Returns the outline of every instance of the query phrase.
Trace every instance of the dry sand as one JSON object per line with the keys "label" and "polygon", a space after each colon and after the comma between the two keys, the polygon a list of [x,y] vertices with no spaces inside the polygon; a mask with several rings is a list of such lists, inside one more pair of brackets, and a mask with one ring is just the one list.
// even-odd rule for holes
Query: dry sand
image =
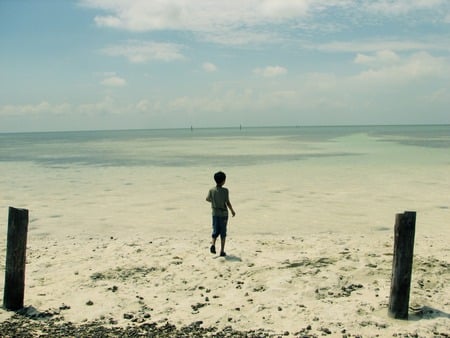
{"label": "dry sand", "polygon": [[[319,336],[323,334],[341,335],[384,336],[415,334],[425,337],[450,333],[450,302],[448,250],[444,243],[431,239],[422,238],[417,244],[410,304],[413,308],[409,321],[401,321],[388,318],[387,313],[392,257],[392,237],[386,228],[367,235],[347,235],[327,233],[301,237],[243,236],[228,241],[228,257],[223,258],[209,253],[207,240],[183,237],[123,238],[106,235],[71,237],[56,241],[47,236],[28,250],[26,304],[41,312],[54,313],[75,324],[98,320],[106,324],[123,326],[133,323],[157,322],[160,326],[167,322],[180,327],[199,321],[205,326],[223,327],[230,326],[239,330],[263,328],[268,332],[281,334],[287,332],[293,335],[303,332]],[[1,318],[6,319],[12,313],[1,311]],[[430,247],[437,255],[429,255]]]}
{"label": "dry sand", "polygon": [[[1,209],[0,262],[4,270],[6,239],[7,205],[29,208],[30,212],[26,274],[25,305],[42,314],[79,324],[98,320],[106,326],[140,325],[144,323],[173,324],[179,327],[201,322],[201,326],[245,330],[261,328],[270,333],[287,335],[388,337],[393,336],[448,337],[450,333],[449,192],[450,185],[448,165],[434,168],[420,167],[413,174],[404,168],[378,167],[372,171],[366,164],[335,162],[331,169],[319,162],[315,163],[284,165],[282,172],[274,165],[228,169],[228,185],[237,216],[231,220],[225,258],[209,254],[210,210],[204,198],[210,186],[212,169],[159,168],[77,167],[48,169],[30,164],[3,163],[2,168],[7,173],[0,180],[3,192],[3,204]],[[410,304],[410,321],[390,319],[387,314],[393,247],[393,226],[396,213],[414,209],[418,212],[414,264]],[[0,318],[4,323],[14,315],[10,312],[0,309]]]}

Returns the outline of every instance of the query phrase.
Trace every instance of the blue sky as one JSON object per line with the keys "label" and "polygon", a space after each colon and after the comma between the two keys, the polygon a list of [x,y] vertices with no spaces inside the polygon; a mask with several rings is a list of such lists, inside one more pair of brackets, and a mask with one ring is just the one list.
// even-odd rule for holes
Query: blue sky
{"label": "blue sky", "polygon": [[0,132],[64,130],[156,128],[300,125],[407,124],[450,124],[450,1],[446,0],[245,0],[154,0],[81,0],[77,1],[39,0],[0,0]]}

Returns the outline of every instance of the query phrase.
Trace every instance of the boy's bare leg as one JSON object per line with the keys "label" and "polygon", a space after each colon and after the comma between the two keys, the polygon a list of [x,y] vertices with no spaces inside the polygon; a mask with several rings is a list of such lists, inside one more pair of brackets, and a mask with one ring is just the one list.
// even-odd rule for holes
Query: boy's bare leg
{"label": "boy's bare leg", "polygon": [[210,252],[214,254],[216,253],[215,245],[216,241],[217,238],[213,237],[212,238],[211,243]]}
{"label": "boy's bare leg", "polygon": [[220,253],[225,253],[225,250],[224,252],[226,238],[225,237],[221,237],[221,249]]}

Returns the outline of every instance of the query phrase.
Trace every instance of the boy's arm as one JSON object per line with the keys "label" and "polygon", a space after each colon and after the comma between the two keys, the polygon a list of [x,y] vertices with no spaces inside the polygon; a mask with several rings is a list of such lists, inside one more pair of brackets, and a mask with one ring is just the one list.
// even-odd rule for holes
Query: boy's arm
{"label": "boy's arm", "polygon": [[212,201],[211,197],[211,193],[209,191],[208,194],[206,198],[207,203],[208,202],[211,202]]}
{"label": "boy's arm", "polygon": [[230,201],[226,201],[228,202],[226,203],[231,212],[233,217],[234,217],[236,213],[235,212],[232,206]]}

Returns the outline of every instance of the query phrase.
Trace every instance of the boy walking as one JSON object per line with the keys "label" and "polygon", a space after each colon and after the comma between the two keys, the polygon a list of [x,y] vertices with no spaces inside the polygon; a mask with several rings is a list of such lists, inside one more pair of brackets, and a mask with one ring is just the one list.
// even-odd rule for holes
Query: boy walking
{"label": "boy walking", "polygon": [[220,256],[226,256],[224,249],[227,232],[228,210],[229,208],[234,218],[235,213],[229,199],[229,193],[228,189],[223,187],[226,180],[226,174],[220,171],[214,174],[214,179],[216,183],[215,187],[210,189],[205,200],[211,203],[212,211],[212,226],[213,230],[212,235],[212,240],[210,250],[211,253],[215,254],[216,250],[215,246],[217,238],[221,236],[221,245]]}

